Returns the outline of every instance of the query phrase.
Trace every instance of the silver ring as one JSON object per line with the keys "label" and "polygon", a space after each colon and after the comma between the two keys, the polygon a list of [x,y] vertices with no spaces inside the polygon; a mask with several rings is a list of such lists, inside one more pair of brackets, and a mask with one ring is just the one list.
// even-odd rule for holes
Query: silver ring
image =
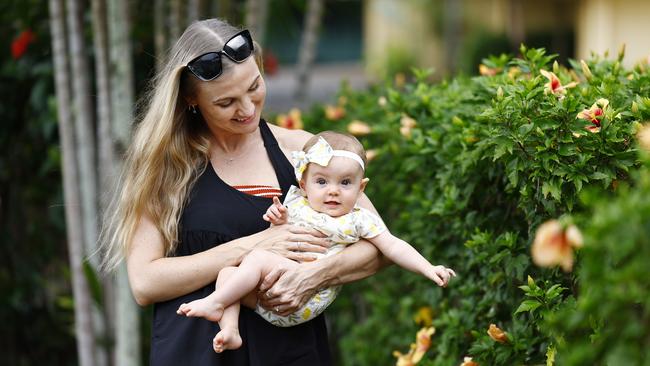
{"label": "silver ring", "polygon": [[279,313],[279,307],[276,306],[275,308],[275,312],[278,313]]}

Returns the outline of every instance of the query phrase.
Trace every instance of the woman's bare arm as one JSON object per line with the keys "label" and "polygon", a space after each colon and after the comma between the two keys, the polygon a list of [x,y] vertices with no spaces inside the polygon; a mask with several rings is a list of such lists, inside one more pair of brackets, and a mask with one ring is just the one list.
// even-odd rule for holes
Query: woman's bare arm
{"label": "woman's bare arm", "polygon": [[[261,232],[225,243],[208,250],[188,256],[166,257],[164,251],[162,237],[153,223],[148,218],[142,217],[134,236],[131,249],[127,256],[127,266],[130,285],[136,301],[141,306],[174,298],[194,291],[215,281],[220,270],[227,266],[236,266],[254,248],[270,250],[289,258],[300,260],[308,260],[314,257],[308,252],[322,252],[328,244],[324,239],[317,237],[323,235],[315,231],[286,225],[267,229]],[[302,243],[313,243],[307,245]]]}

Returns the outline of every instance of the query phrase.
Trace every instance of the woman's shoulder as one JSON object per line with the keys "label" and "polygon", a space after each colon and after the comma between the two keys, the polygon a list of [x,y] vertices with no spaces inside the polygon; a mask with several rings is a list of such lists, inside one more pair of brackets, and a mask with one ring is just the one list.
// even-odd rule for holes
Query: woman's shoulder
{"label": "woman's shoulder", "polygon": [[301,150],[305,144],[313,135],[312,133],[303,130],[297,129],[289,129],[285,128],[269,123],[268,125],[276,139],[281,149],[286,152]]}

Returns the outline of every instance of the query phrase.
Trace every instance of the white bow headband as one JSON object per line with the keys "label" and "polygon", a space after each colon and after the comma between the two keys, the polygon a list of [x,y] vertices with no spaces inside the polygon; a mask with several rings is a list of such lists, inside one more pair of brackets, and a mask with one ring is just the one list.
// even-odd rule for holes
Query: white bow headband
{"label": "white bow headband", "polygon": [[323,166],[327,166],[332,157],[336,156],[349,158],[355,160],[361,166],[362,170],[365,170],[365,166],[360,156],[352,152],[343,150],[333,150],[331,147],[323,137],[319,137],[318,141],[306,153],[303,151],[296,151],[292,152],[292,156],[294,168],[297,180],[300,180],[309,163],[315,163]]}

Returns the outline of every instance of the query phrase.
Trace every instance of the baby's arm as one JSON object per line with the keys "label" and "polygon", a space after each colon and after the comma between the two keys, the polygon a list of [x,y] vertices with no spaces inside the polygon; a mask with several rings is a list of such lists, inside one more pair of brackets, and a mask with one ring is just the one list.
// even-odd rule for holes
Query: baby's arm
{"label": "baby's arm", "polygon": [[408,243],[401,239],[394,236],[387,230],[377,236],[369,240],[387,257],[395,263],[404,268],[411,271],[422,275],[430,279],[440,286],[445,287],[452,276],[456,276],[454,271],[441,265],[434,266],[430,263],[414,248]]}
{"label": "baby's arm", "polygon": [[288,223],[288,211],[286,207],[281,203],[277,197],[273,197],[273,203],[267,210],[267,212],[263,215],[263,219],[269,222],[273,225],[280,225]]}

